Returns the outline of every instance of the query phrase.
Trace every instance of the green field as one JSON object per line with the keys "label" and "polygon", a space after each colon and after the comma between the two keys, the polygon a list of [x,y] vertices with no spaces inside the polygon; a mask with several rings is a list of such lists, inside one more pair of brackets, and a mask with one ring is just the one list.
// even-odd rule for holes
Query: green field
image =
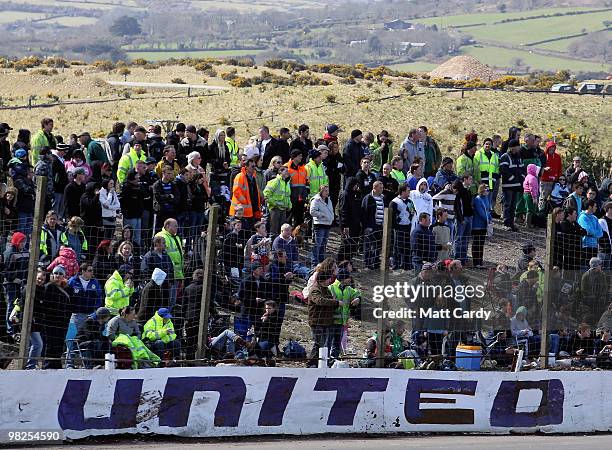
{"label": "green field", "polygon": [[[111,5],[94,3],[86,1],[87,0],[76,2],[69,2],[54,0],[19,0],[19,3],[24,4],[28,4],[48,6],[56,6],[80,8],[87,9],[108,10],[115,7]],[[117,5],[117,7],[126,6],[135,6],[134,2],[130,0],[99,0],[105,3],[113,3]]]}
{"label": "green field", "polygon": [[142,58],[151,61],[158,61],[173,58],[205,58],[245,56],[246,55],[254,55],[259,53],[263,50],[214,50],[212,51],[172,51],[150,52],[140,52],[136,51],[132,52],[127,52],[128,56],[132,59]]}
{"label": "green field", "polygon": [[500,67],[512,67],[511,60],[514,58],[521,58],[525,65],[530,66],[531,70],[536,69],[558,71],[556,70],[568,69],[572,71],[604,71],[610,69],[610,65],[605,65],[594,63],[540,55],[531,53],[527,50],[514,50],[495,47],[483,47],[465,46],[461,48],[462,52],[473,56],[483,63],[491,66]]}
{"label": "green field", "polygon": [[6,24],[26,20],[32,20],[44,18],[48,14],[42,13],[36,13],[13,11],[4,11],[0,16],[0,24]]}
{"label": "green field", "polygon": [[96,23],[98,19],[93,17],[85,17],[79,16],[75,17],[69,16],[65,16],[43,21],[40,23],[49,24],[56,24],[69,27],[73,27],[87,25],[91,25]]}
{"label": "green field", "polygon": [[[536,48],[543,49],[563,52],[567,52],[571,44],[581,39],[583,37],[576,37],[574,38],[566,39],[559,41],[550,42],[548,43],[538,44]],[[608,40],[612,39],[612,30],[604,34]]]}
{"label": "green field", "polygon": [[396,71],[417,72],[428,72],[436,68],[439,64],[430,63],[426,62],[418,62],[410,63],[406,63],[391,65],[388,67]]}

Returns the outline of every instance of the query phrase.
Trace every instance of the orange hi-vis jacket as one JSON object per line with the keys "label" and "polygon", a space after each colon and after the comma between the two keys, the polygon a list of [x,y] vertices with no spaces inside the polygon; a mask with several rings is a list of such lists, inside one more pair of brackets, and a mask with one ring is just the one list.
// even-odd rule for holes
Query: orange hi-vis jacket
{"label": "orange hi-vis jacket", "polygon": [[292,201],[305,201],[308,195],[308,174],[305,165],[299,165],[296,169],[292,167],[293,160],[289,160],[285,165],[288,169],[290,176],[290,183],[292,194]]}
{"label": "orange hi-vis jacket", "polygon": [[254,215],[250,195],[246,171],[246,167],[243,167],[240,173],[235,177],[232,191],[232,195],[230,209],[230,215],[234,216],[236,212],[236,207],[242,204],[245,218],[254,218],[258,219],[262,217],[261,206],[262,201],[261,198],[261,194],[257,187],[258,203],[258,210]]}

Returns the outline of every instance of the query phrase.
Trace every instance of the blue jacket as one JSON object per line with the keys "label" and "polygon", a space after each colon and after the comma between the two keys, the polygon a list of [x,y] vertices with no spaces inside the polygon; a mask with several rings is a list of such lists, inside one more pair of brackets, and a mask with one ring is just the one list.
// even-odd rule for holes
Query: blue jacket
{"label": "blue jacket", "polygon": [[292,236],[287,242],[279,235],[274,239],[272,246],[272,251],[284,250],[287,256],[287,260],[291,265],[299,263],[299,254],[296,242]]}
{"label": "blue jacket", "polygon": [[74,293],[71,297],[72,303],[72,313],[82,313],[89,314],[94,313],[96,309],[102,305],[103,291],[98,281],[94,277],[89,281],[86,291],[83,286],[78,274],[69,279],[68,285],[72,287]]}
{"label": "blue jacket", "polygon": [[487,229],[487,225],[492,219],[489,200],[487,196],[483,196],[477,195],[473,200],[473,205],[474,213],[472,225],[472,229]]}
{"label": "blue jacket", "polygon": [[414,257],[426,262],[435,262],[437,258],[437,253],[434,233],[428,228],[423,227],[419,222],[411,233],[411,248],[413,257]]}
{"label": "blue jacket", "polygon": [[587,236],[582,237],[582,248],[598,248],[598,239],[603,236],[603,231],[596,216],[592,214],[587,214],[584,210],[579,216],[577,221],[580,226],[587,232]]}
{"label": "blue jacket", "polygon": [[454,171],[450,171],[444,170],[440,168],[437,173],[434,180],[434,184],[438,186],[438,191],[443,189],[447,183],[452,183],[458,178]]}

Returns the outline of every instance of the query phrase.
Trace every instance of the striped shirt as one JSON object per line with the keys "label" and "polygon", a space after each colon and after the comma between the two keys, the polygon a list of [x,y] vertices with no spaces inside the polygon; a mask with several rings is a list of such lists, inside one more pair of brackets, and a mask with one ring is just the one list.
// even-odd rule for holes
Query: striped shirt
{"label": "striped shirt", "polygon": [[455,218],[454,213],[454,203],[456,195],[450,189],[446,189],[433,196],[433,200],[434,212],[439,208],[444,208],[448,214],[448,218],[451,222]]}
{"label": "striped shirt", "polygon": [[376,196],[374,195],[372,196],[376,202],[376,215],[375,219],[376,225],[382,226],[384,219],[384,200],[382,195],[380,196]]}

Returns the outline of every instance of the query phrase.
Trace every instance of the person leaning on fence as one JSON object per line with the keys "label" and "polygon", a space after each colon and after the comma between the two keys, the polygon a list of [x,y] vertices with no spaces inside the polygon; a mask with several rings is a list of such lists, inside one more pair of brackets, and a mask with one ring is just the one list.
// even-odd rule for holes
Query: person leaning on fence
{"label": "person leaning on fence", "polygon": [[308,367],[317,367],[317,362],[319,355],[319,348],[324,347],[331,348],[335,346],[334,337],[334,315],[337,308],[342,306],[342,302],[334,298],[328,287],[332,284],[334,273],[331,271],[322,271],[318,273],[317,279],[308,296],[308,322],[311,329],[314,343],[310,355],[308,363]]}
{"label": "person leaning on fence", "polygon": [[19,295],[22,285],[26,283],[28,272],[29,253],[25,248],[27,241],[26,235],[20,232],[15,232],[11,238],[10,243],[4,253],[3,258],[4,265],[3,269],[4,281],[4,289],[7,308],[6,309],[6,320],[7,334],[11,336],[15,336],[15,331],[13,328],[12,323],[8,320],[15,300]]}
{"label": "person leaning on fence", "polygon": [[418,215],[418,222],[411,232],[410,244],[412,255],[412,264],[416,273],[419,273],[425,262],[434,262],[437,256],[435,236],[430,229],[431,221],[431,216],[427,213],[423,212]]}
{"label": "person leaning on fence", "polygon": [[350,273],[345,269],[339,269],[335,281],[328,287],[334,298],[342,302],[334,313],[334,324],[332,344],[330,351],[330,357],[336,358],[345,350],[348,339],[348,322],[351,314],[351,310],[360,307],[361,299],[361,291],[351,286],[352,280]]}
{"label": "person leaning on fence", "polygon": [[265,199],[270,213],[269,219],[270,227],[270,232],[274,237],[280,233],[281,225],[286,222],[288,213],[290,212],[292,207],[291,196],[291,181],[288,167],[282,166],[278,170],[278,175],[267,183],[263,193]]}
{"label": "person leaning on fence", "polygon": [[143,330],[143,339],[152,351],[162,359],[167,351],[171,359],[180,358],[180,343],[177,339],[177,337],[172,320],[172,315],[167,308],[160,308],[155,313],[145,324]]}
{"label": "person leaning on fence", "polygon": [[110,278],[106,282],[104,287],[105,293],[105,305],[110,311],[113,316],[117,315],[120,309],[129,305],[132,296],[134,292],[134,284],[133,280],[134,272],[131,266],[127,265],[123,265],[118,270],[114,271]]}

